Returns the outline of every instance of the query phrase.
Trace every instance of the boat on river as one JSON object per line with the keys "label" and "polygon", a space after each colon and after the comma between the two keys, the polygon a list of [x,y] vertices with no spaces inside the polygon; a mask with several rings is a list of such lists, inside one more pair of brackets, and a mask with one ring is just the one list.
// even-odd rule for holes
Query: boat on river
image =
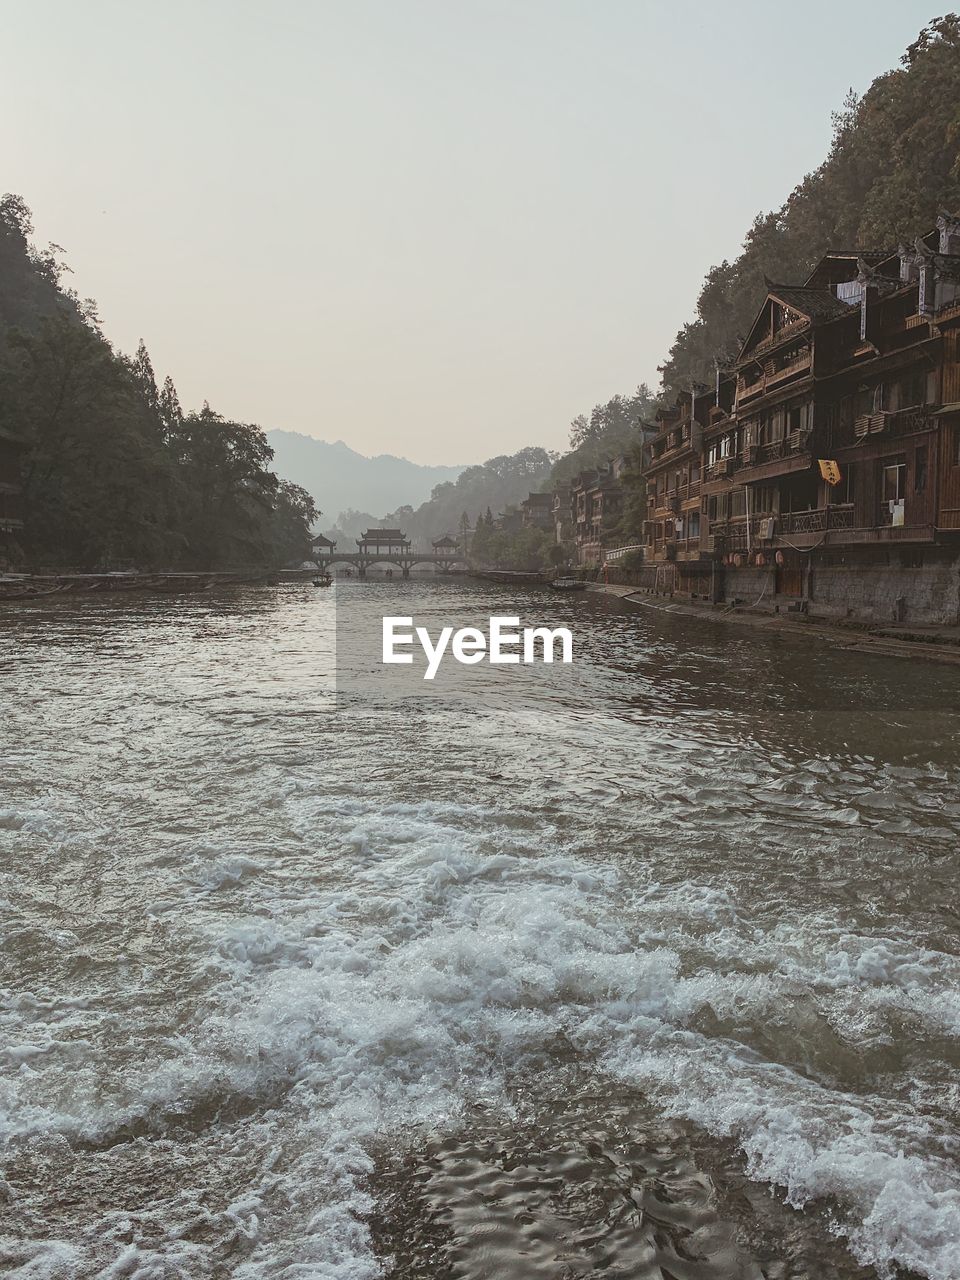
{"label": "boat on river", "polygon": [[331,575],[328,573],[321,573],[313,579],[313,587],[323,588],[331,586],[333,580]]}
{"label": "boat on river", "polygon": [[549,589],[560,592],[569,592],[586,590],[587,584],[584,580],[576,578],[572,576],[558,576],[549,582]]}
{"label": "boat on river", "polygon": [[56,585],[47,587],[11,585],[7,583],[0,583],[0,601],[22,601],[60,593],[66,589],[63,585]]}

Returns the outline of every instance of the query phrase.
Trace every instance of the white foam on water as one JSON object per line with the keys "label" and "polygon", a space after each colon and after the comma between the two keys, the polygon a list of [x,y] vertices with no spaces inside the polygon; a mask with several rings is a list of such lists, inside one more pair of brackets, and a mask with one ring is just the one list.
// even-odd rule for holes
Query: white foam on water
{"label": "white foam on water", "polygon": [[[199,877],[202,887],[249,895],[234,913],[189,920],[205,985],[198,1006],[155,1065],[132,1064],[106,1088],[100,1047],[77,1041],[88,1085],[57,1112],[45,1075],[18,1075],[3,1098],[10,1132],[102,1139],[138,1119],[163,1133],[164,1116],[210,1099],[246,1098],[269,1110],[221,1135],[228,1152],[254,1141],[279,1148],[214,1224],[223,1239],[242,1240],[249,1256],[232,1271],[241,1280],[282,1277],[371,1280],[378,1272],[361,1215],[371,1206],[365,1185],[378,1144],[456,1125],[470,1104],[480,1101],[509,1113],[508,1084],[519,1070],[549,1071],[559,1034],[597,1071],[654,1096],[666,1112],[738,1141],[754,1177],[781,1186],[796,1206],[829,1197],[857,1258],[881,1267],[910,1266],[931,1280],[956,1280],[960,1255],[960,1176],[945,1147],[943,1125],[889,1097],[847,1093],[763,1056],[731,1034],[710,1036],[696,1026],[702,1014],[766,1025],[804,1001],[830,1000],[847,987],[881,994],[890,1001],[933,999],[930,1025],[951,1026],[952,959],[896,939],[866,939],[841,930],[778,933],[750,921],[729,892],[695,885],[630,885],[615,868],[549,852],[555,837],[477,807],[438,803],[380,805],[348,799],[330,817],[310,791],[292,785],[287,796],[288,819],[313,843],[324,867],[335,857],[343,875],[265,902],[254,866],[230,862],[237,875]],[[188,1247],[172,1228],[163,1250],[118,1243],[106,1275],[152,1278],[191,1265]],[[30,1043],[44,1051],[22,1059],[22,1068],[57,1062],[55,1024],[45,1040],[32,1007]],[[70,1275],[45,1266],[39,1253],[12,1273],[21,1277]],[[182,892],[192,902],[199,878],[190,870]]]}

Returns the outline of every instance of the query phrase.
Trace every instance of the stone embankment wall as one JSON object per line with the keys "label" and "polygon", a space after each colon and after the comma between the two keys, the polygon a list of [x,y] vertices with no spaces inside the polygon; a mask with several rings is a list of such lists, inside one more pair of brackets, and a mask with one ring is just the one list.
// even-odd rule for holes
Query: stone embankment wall
{"label": "stone embankment wall", "polygon": [[[855,553],[813,553],[810,565],[803,573],[801,595],[778,592],[781,583],[775,568],[715,566],[715,602],[720,605],[781,612],[802,611],[813,617],[881,624],[907,622],[922,625],[960,625],[960,551],[934,547],[922,549],[893,548],[875,560]],[[700,592],[692,594],[694,584],[671,565],[647,565],[632,571],[608,568],[607,582],[634,586],[640,593],[706,602],[703,577],[699,581]],[[793,575],[794,592],[799,584],[797,575]]]}

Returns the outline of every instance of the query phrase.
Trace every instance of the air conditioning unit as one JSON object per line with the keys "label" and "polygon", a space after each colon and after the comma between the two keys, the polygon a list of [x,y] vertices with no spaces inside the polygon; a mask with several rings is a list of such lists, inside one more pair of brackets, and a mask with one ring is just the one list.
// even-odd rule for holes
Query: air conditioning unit
{"label": "air conditioning unit", "polygon": [[729,458],[724,458],[717,461],[715,465],[716,476],[728,476],[731,470]]}
{"label": "air conditioning unit", "polygon": [[752,465],[756,463],[758,455],[758,446],[755,444],[751,444],[746,447],[744,453],[744,457],[746,465]]}
{"label": "air conditioning unit", "polygon": [[855,437],[859,440],[871,434],[877,434],[883,431],[887,424],[888,415],[882,411],[875,412],[877,413],[860,415],[855,419],[854,426]]}
{"label": "air conditioning unit", "polygon": [[759,536],[761,540],[771,540],[775,535],[775,517],[768,517],[760,520],[759,527]]}

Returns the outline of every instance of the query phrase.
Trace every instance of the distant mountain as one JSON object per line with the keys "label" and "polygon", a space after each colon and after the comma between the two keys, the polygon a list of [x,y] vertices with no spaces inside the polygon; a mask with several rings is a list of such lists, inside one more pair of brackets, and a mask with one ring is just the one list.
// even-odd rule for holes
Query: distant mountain
{"label": "distant mountain", "polygon": [[352,509],[368,512],[385,513],[402,506],[418,506],[429,499],[435,485],[455,480],[465,468],[461,466],[421,465],[393,455],[363,456],[340,441],[331,443],[297,433],[281,430],[267,431],[267,438],[275,453],[273,468],[281,478],[300,484],[311,493],[323,513],[321,526],[332,525],[340,513]]}

